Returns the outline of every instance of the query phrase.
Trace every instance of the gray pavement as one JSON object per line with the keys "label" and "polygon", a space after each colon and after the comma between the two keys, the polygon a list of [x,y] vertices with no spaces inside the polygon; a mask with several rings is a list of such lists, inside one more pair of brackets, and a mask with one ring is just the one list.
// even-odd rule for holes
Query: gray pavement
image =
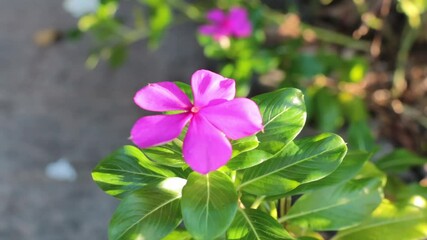
{"label": "gray pavement", "polygon": [[[194,36],[195,26],[186,24],[178,26],[168,32],[167,36],[158,52],[149,52],[142,42],[133,47],[128,61],[123,68],[114,70],[103,64],[93,71],[86,70],[83,64],[90,48],[87,40],[76,42],[63,42],[47,48],[37,48],[32,41],[33,34],[41,29],[49,27],[65,29],[73,26],[75,20],[61,9],[62,0],[7,0],[0,3],[0,240],[66,240],[107,239],[107,230],[108,222],[118,201],[104,194],[91,180],[90,172],[100,159],[120,146],[128,143],[129,130],[136,119],[145,113],[132,103],[132,97],[137,90],[148,82],[168,80],[188,80],[194,70],[205,66],[205,62]],[[44,173],[45,165],[62,157],[67,158],[77,170],[78,177],[75,182],[61,182],[47,178]]]}

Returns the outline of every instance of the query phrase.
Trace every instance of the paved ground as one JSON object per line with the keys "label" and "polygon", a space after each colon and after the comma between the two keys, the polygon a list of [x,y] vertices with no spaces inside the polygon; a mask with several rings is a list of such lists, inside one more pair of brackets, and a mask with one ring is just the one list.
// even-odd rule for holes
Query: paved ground
{"label": "paved ground", "polygon": [[[135,120],[143,114],[132,102],[132,97],[136,90],[149,81],[188,79],[192,72],[206,64],[194,38],[194,26],[182,25],[169,32],[167,38],[158,52],[152,53],[146,50],[143,43],[134,47],[128,63],[121,69],[113,70],[104,65],[91,72],[84,68],[85,57],[88,52],[88,45],[86,41],[74,43],[64,42],[45,49],[35,47],[32,42],[32,36],[37,30],[49,27],[64,29],[73,26],[74,19],[63,11],[59,0],[16,0],[0,2],[0,217],[0,240],[67,240],[106,239],[107,224],[116,205],[117,201],[101,192],[90,179],[90,171],[102,157],[122,145],[128,143],[127,139],[130,128]],[[77,170],[78,176],[77,180],[71,183],[52,180],[44,175],[44,166],[62,157],[67,157]]]}

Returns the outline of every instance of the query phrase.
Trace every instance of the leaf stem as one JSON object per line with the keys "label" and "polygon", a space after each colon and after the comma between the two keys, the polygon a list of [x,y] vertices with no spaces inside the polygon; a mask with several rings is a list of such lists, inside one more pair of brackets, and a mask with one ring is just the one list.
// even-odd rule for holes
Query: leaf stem
{"label": "leaf stem", "polygon": [[237,171],[232,171],[231,174],[231,178],[232,182],[235,182],[236,180]]}
{"label": "leaf stem", "polygon": [[421,27],[417,27],[415,28],[410,25],[407,21],[402,34],[403,38],[397,55],[396,68],[393,74],[393,86],[392,93],[394,97],[400,97],[402,93],[406,90],[407,86],[405,75],[405,70],[409,56],[409,53],[419,34]]}
{"label": "leaf stem", "polygon": [[271,216],[275,219],[279,218],[278,217],[278,213],[277,210],[276,201],[271,201],[269,202],[270,210],[270,216]]}
{"label": "leaf stem", "polygon": [[257,209],[263,201],[264,200],[266,196],[259,196],[253,203],[250,208],[255,209]]}
{"label": "leaf stem", "polygon": [[[339,45],[358,50],[366,52],[369,52],[370,48],[370,43],[366,41],[355,39],[346,35],[337,32],[322,28],[318,27],[305,23],[300,23],[301,30],[308,30],[313,31],[318,39],[324,42]],[[280,26],[283,22],[286,16],[282,13],[278,13],[274,11],[270,11],[266,14],[266,18]]]}
{"label": "leaf stem", "polygon": [[290,197],[286,197],[279,200],[279,208],[280,210],[278,222],[281,223],[283,223],[289,219],[291,219],[287,215],[288,212],[291,207],[292,199],[292,197],[288,196]]}

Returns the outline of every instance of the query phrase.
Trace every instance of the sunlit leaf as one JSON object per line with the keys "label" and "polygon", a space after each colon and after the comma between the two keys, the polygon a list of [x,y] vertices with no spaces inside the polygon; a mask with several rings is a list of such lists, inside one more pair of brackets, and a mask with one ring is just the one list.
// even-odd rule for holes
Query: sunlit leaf
{"label": "sunlit leaf", "polygon": [[299,185],[298,187],[286,194],[287,195],[295,195],[303,193],[314,190],[316,190],[338,184],[343,184],[355,176],[360,170],[364,164],[369,158],[372,154],[360,151],[350,151],[344,158],[342,162],[334,172],[327,176],[319,180]]}
{"label": "sunlit leaf", "polygon": [[174,231],[168,235],[161,240],[193,240],[193,238],[189,232],[185,231]]}
{"label": "sunlit leaf", "polygon": [[371,217],[355,227],[341,231],[332,239],[337,240],[376,240],[380,239],[395,240],[414,240],[427,238],[427,214],[426,210],[416,206],[408,204],[394,204],[387,200],[383,200],[381,204],[373,213]]}
{"label": "sunlit leaf", "polygon": [[264,131],[257,134],[259,145],[255,150],[243,153],[231,159],[227,166],[231,169],[241,169],[256,165],[270,158],[280,151],[297,136],[305,123],[306,114],[304,102],[302,93],[299,90],[291,88],[285,88],[274,92],[260,95],[253,98],[254,101],[258,104],[263,117]]}
{"label": "sunlit leaf", "polygon": [[239,209],[232,224],[227,232],[227,239],[230,240],[280,240],[293,239],[285,229],[273,218],[267,214],[261,211],[253,209]]}
{"label": "sunlit leaf", "polygon": [[183,189],[181,205],[183,218],[186,229],[197,239],[213,239],[225,233],[233,220],[237,210],[238,198],[236,190],[230,178],[222,172],[217,171],[204,175],[194,172],[189,175],[187,183]]}
{"label": "sunlit leaf", "polygon": [[318,180],[332,173],[340,164],[347,150],[345,143],[339,136],[332,134],[323,134],[318,136],[301,139],[291,143],[280,153],[273,158],[257,166],[248,169],[244,172],[240,188],[244,191],[257,195],[273,196],[285,194],[302,184]]}
{"label": "sunlit leaf", "polygon": [[232,151],[232,157],[234,157],[242,153],[247,152],[254,149],[255,148],[259,145],[259,142],[256,136],[252,136],[240,139],[231,141],[233,153]]}
{"label": "sunlit leaf", "polygon": [[162,181],[166,178],[176,176],[172,171],[162,168],[158,165],[150,161],[138,148],[131,146],[124,146],[107,157],[98,164],[92,172],[92,177],[99,187],[106,192],[106,193],[116,197],[121,198],[133,191],[149,183],[154,183]]}
{"label": "sunlit leaf", "polygon": [[143,152],[148,158],[157,163],[163,165],[173,167],[182,168],[187,166],[183,158],[182,151],[182,142],[178,139],[163,145],[146,149],[143,150]]}
{"label": "sunlit leaf", "polygon": [[181,221],[180,201],[182,188],[187,180],[178,178],[169,178],[158,184],[153,184],[147,185],[140,189],[133,192],[124,198],[116,210],[111,220],[109,228],[109,239],[114,240],[145,239],[161,239],[167,235],[175,229]]}
{"label": "sunlit leaf", "polygon": [[370,216],[371,212],[380,204],[382,197],[380,180],[376,178],[349,181],[347,184],[323,189],[306,194],[299,198],[286,215],[281,220],[291,224],[299,225],[304,228],[308,228],[314,230],[337,230],[356,225],[361,222],[366,218]]}

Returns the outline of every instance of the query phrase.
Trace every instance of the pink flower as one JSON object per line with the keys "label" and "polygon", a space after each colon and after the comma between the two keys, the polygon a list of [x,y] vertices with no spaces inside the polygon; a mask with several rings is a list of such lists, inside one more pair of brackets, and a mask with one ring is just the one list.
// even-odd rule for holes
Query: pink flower
{"label": "pink flower", "polygon": [[219,40],[223,37],[233,37],[242,38],[250,36],[252,32],[252,26],[247,13],[246,9],[238,7],[234,7],[227,13],[219,9],[214,9],[208,12],[206,16],[209,21],[211,21],[210,25],[201,26],[199,30],[201,34],[213,36],[215,40]]}
{"label": "pink flower", "polygon": [[141,148],[148,148],[166,143],[178,137],[186,124],[190,122],[183,144],[183,158],[193,170],[203,174],[213,171],[226,164],[231,157],[232,148],[228,138],[235,140],[255,134],[263,128],[261,115],[258,107],[252,100],[245,98],[235,98],[235,81],[206,70],[198,70],[192,75],[191,82],[194,99],[194,104],[176,84],[169,82],[161,82],[148,85],[137,92],[134,98],[136,104],[146,110],[159,112],[168,111],[183,111],[172,115],[155,115],[140,118],[134,125],[131,131],[131,140]]}

